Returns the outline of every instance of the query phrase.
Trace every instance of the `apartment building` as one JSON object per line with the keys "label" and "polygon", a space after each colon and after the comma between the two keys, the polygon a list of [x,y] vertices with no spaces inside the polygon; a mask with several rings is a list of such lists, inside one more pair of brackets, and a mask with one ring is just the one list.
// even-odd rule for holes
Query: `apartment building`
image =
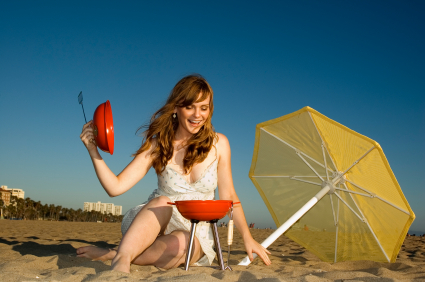
{"label": "apartment building", "polygon": [[96,202],[84,202],[84,211],[88,211],[86,212],[93,211],[98,211],[104,214],[108,214],[110,213],[113,215],[121,215],[122,213],[122,206],[116,206],[112,203],[101,203],[99,200],[96,204]]}
{"label": "apartment building", "polygon": [[4,205],[8,206],[10,203],[11,196],[11,192],[8,190],[1,188],[0,189],[0,197],[3,201]]}
{"label": "apartment building", "polygon": [[14,196],[16,196],[18,198],[24,199],[25,193],[22,189],[12,188],[7,188],[9,187],[5,185],[1,185],[3,186],[0,186],[0,189],[9,191],[11,193],[11,197]]}
{"label": "apartment building", "polygon": [[115,215],[122,215],[122,206],[115,206]]}

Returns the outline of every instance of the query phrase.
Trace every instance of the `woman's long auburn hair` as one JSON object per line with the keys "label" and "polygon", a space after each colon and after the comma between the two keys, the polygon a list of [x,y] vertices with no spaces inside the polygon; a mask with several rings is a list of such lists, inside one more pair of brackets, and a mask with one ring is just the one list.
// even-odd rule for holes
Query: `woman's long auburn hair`
{"label": "woman's long auburn hair", "polygon": [[186,153],[183,162],[183,169],[185,174],[189,173],[194,164],[204,162],[214,143],[214,140],[218,138],[212,125],[211,120],[213,113],[213,92],[211,87],[205,79],[199,73],[182,78],[175,86],[172,90],[164,106],[154,113],[148,125],[140,127],[138,131],[144,128],[148,128],[143,133],[144,138],[141,146],[133,156],[135,156],[150,149],[153,145],[154,147],[152,152],[153,160],[152,164],[157,174],[162,173],[173,155],[174,151],[173,143],[176,131],[179,125],[178,118],[173,118],[173,115],[175,107],[184,107],[192,105],[194,103],[204,101],[209,95],[210,99],[209,106],[210,112],[208,117],[198,132],[189,139],[186,144]]}

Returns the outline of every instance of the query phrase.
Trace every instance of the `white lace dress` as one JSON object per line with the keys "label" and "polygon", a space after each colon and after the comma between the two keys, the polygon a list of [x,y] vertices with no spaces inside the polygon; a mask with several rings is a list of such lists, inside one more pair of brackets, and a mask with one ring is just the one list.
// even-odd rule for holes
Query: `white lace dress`
{"label": "white lace dress", "polygon": [[[196,182],[188,183],[185,177],[171,167],[167,166],[163,172],[158,177],[158,189],[154,190],[145,203],[129,210],[124,216],[121,227],[123,236],[127,231],[138,212],[142,209],[144,205],[152,199],[161,196],[165,196],[169,197],[171,201],[188,200],[210,200],[214,199],[214,192],[217,186],[217,164],[218,162],[217,157],[204,171],[200,178]],[[213,249],[214,239],[210,223],[200,221],[197,225],[195,235],[198,239],[205,255],[199,260],[194,264],[200,266],[210,265],[214,259],[216,254]],[[169,223],[165,231],[165,236],[176,230],[181,230],[190,232],[191,222],[183,217],[178,211],[175,205],[173,208],[173,212]]]}

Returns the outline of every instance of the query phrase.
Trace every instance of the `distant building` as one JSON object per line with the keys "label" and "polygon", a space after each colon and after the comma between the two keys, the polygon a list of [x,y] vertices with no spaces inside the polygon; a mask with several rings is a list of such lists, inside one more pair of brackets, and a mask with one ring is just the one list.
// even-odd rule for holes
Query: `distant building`
{"label": "distant building", "polygon": [[4,190],[7,190],[11,192],[11,196],[16,196],[18,198],[24,199],[25,192],[21,189],[13,188],[8,188],[8,186],[4,185],[3,184],[0,188]]}
{"label": "distant building", "polygon": [[8,206],[10,203],[11,195],[11,191],[4,189],[3,190],[3,186],[1,186],[0,191],[0,198],[3,200],[4,204],[4,205]]}
{"label": "distant building", "polygon": [[115,215],[122,215],[122,206],[115,206]]}
{"label": "distant building", "polygon": [[122,213],[122,206],[116,206],[112,203],[101,203],[99,200],[96,204],[96,202],[84,202],[84,211],[90,212],[91,211],[98,211],[104,214],[108,214],[110,213],[113,215],[121,215]]}

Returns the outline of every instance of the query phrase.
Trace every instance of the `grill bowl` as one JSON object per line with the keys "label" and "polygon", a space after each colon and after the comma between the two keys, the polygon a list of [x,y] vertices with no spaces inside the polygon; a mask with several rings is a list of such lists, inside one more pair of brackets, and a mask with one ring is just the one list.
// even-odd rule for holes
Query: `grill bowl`
{"label": "grill bowl", "polygon": [[231,200],[188,200],[186,201],[175,201],[175,203],[168,203],[175,205],[183,217],[189,220],[207,221],[223,219],[233,204]]}
{"label": "grill bowl", "polygon": [[114,149],[114,131],[112,111],[111,106],[108,99],[106,102],[99,105],[96,109],[94,113],[93,119],[94,129],[94,138],[98,147],[103,151],[111,154],[112,156]]}

